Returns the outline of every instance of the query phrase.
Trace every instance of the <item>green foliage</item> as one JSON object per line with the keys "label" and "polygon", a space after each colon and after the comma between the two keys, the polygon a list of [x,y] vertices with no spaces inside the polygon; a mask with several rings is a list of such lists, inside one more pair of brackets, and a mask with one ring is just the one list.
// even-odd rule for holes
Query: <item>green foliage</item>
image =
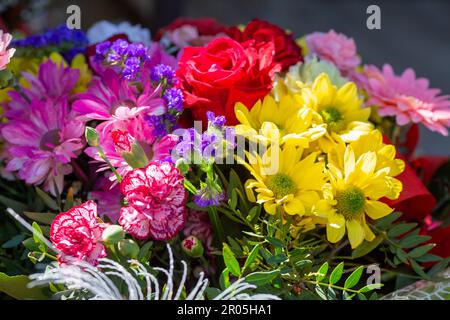
{"label": "green foliage", "polygon": [[16,299],[25,300],[31,300],[29,299],[38,300],[45,300],[49,299],[48,295],[43,292],[45,291],[41,288],[29,288],[27,287],[29,280],[27,276],[23,275],[13,276],[9,276],[4,273],[0,273],[0,292],[3,292],[12,297]]}

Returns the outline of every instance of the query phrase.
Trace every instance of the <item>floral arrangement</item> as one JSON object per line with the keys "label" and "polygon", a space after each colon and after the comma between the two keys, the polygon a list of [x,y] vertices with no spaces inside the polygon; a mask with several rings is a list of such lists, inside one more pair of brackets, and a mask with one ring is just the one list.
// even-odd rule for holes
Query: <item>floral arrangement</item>
{"label": "floral arrangement", "polygon": [[1,108],[0,135],[0,204],[0,293],[19,299],[312,299],[449,298],[450,226],[449,162],[447,158],[414,156],[419,137],[418,124],[447,137],[450,124],[450,99],[409,69],[398,75],[388,63],[381,68],[363,64],[354,40],[336,31],[310,33],[297,39],[295,35],[272,23],[255,19],[246,25],[226,26],[210,18],[180,19],[151,35],[149,30],[128,23],[114,24],[103,20],[86,32],[61,26],[36,35],[13,37],[5,31],[0,32]]}

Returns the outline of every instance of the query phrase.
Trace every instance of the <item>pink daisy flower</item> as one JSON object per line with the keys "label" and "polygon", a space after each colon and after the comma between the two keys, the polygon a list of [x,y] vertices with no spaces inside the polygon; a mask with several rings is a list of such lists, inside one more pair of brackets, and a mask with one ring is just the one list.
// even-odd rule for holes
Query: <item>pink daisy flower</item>
{"label": "pink daisy flower", "polygon": [[26,72],[22,74],[29,84],[29,88],[21,87],[21,92],[13,90],[8,93],[11,98],[11,102],[4,108],[6,109],[5,116],[10,119],[17,117],[21,117],[29,111],[30,107],[29,101],[42,100],[50,100],[55,101],[59,99],[68,99],[77,82],[80,75],[80,70],[67,67],[62,63],[58,64],[50,60],[48,60],[40,65],[37,76]]}
{"label": "pink daisy flower", "polygon": [[106,128],[114,122],[134,118],[139,114],[144,112],[153,115],[161,115],[167,110],[164,101],[160,96],[159,88],[153,89],[150,82],[146,82],[141,92],[135,87],[129,84],[128,80],[122,79],[113,69],[108,69],[102,74],[101,78],[97,78],[93,80],[88,92],[79,94],[77,100],[73,104],[73,110],[80,114],[81,119],[86,120],[102,120],[106,121],[98,130]]}
{"label": "pink daisy flower", "polygon": [[70,163],[72,159],[77,157],[84,145],[82,138],[84,131],[84,124],[75,118],[69,110],[68,101],[62,100],[55,102],[50,100],[44,101],[34,100],[31,104],[26,116],[10,120],[1,130],[2,135],[7,143],[6,152],[8,157],[6,170],[10,172],[17,171],[19,177],[29,184],[36,185],[44,184],[44,189],[55,195],[63,191],[64,177],[73,171]]}
{"label": "pink daisy flower", "polygon": [[119,222],[129,233],[138,238],[143,239],[150,236],[156,240],[168,240],[172,238],[184,227],[186,220],[185,206],[186,196],[186,192],[183,183],[184,177],[180,174],[179,170],[170,163],[166,162],[161,163],[155,162],[151,162],[146,168],[133,170],[126,175],[121,183],[121,189],[129,205],[129,206],[122,208]]}
{"label": "pink daisy flower", "polygon": [[308,35],[305,38],[308,50],[308,54],[315,55],[334,64],[342,72],[344,76],[351,72],[354,68],[360,64],[361,60],[357,54],[356,45],[353,39],[348,37],[341,33],[337,33],[333,30],[326,33],[322,32],[315,32]]}
{"label": "pink daisy flower", "polygon": [[72,257],[76,259],[86,261],[95,265],[99,259],[106,256],[106,251],[104,246],[101,242],[102,233],[107,224],[98,223],[97,218],[97,204],[93,201],[89,201],[81,205],[71,208],[69,211],[61,213],[53,220],[50,231],[50,239],[53,244],[60,252],[58,259],[59,263],[62,264]]}
{"label": "pink daisy flower", "polygon": [[7,49],[12,39],[12,37],[9,33],[5,33],[0,28],[0,71],[6,69],[6,67],[15,52],[15,48],[11,48]]}
{"label": "pink daisy flower", "polygon": [[429,88],[429,81],[424,78],[416,78],[415,72],[411,69],[407,69],[399,76],[395,75],[393,69],[390,65],[386,64],[381,71],[374,65],[365,66],[363,74],[355,77],[360,86],[366,90],[369,96],[367,105],[375,105],[379,107],[378,111],[381,116],[395,116],[397,124],[401,126],[411,123],[423,123],[429,130],[438,132],[445,136],[449,135],[446,127],[450,126],[450,95],[439,95],[441,91],[439,89]]}

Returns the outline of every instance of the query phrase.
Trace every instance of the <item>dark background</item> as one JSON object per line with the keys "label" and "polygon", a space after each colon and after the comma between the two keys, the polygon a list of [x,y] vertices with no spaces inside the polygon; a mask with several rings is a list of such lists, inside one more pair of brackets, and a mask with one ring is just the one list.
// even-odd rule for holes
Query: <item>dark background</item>
{"label": "dark background", "polygon": [[[54,26],[65,22],[67,6],[73,4],[80,5],[82,16],[82,26],[85,31],[95,22],[102,19],[117,21],[126,20],[150,28],[153,33],[159,27],[169,23],[178,16],[197,17],[211,16],[226,24],[234,24],[245,23],[255,17],[270,21],[294,32],[297,37],[315,31],[326,31],[333,29],[354,38],[364,62],[380,66],[384,63],[391,63],[398,74],[408,67],[413,67],[418,75],[429,78],[432,87],[442,88],[443,93],[450,94],[450,1],[442,0],[399,0],[381,1],[347,0],[336,1],[326,0],[313,1],[301,0],[126,0],[121,1],[93,0],[47,0],[49,4],[43,21],[46,26]],[[423,129],[418,153],[450,155],[450,139]],[[371,3],[381,7],[381,30],[369,30],[366,26],[366,9]],[[42,23],[36,23],[37,29],[42,27]]]}

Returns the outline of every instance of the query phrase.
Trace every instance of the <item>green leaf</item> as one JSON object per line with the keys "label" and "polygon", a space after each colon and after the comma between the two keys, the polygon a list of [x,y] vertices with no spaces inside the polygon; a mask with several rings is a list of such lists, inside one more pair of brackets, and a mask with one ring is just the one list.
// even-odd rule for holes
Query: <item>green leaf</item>
{"label": "green leaf", "polygon": [[375,224],[378,228],[385,229],[389,227],[390,225],[401,217],[402,213],[398,212],[393,212],[385,217],[377,220]]}
{"label": "green leaf", "polygon": [[384,235],[380,234],[374,240],[369,242],[365,241],[352,252],[352,259],[356,259],[365,256],[377,248],[384,239]]}
{"label": "green leaf", "polygon": [[228,268],[225,268],[222,272],[219,278],[219,283],[222,290],[224,290],[229,287],[230,283],[229,278],[229,272]]}
{"label": "green leaf", "polygon": [[356,284],[357,285],[362,275],[362,273],[364,268],[362,265],[352,272],[352,273],[346,280],[344,286],[344,288],[349,289],[353,288]]}
{"label": "green leaf", "polygon": [[27,285],[30,281],[27,276],[23,275],[13,276],[9,276],[4,273],[0,273],[0,291],[5,293],[10,296],[16,299],[23,300],[47,300],[50,298],[42,292],[42,288],[27,288]]}
{"label": "green leaf", "polygon": [[6,249],[11,248],[17,247],[25,238],[25,235],[21,234],[18,234],[6,242],[2,245],[2,248]]}
{"label": "green leaf", "polygon": [[334,268],[330,276],[329,281],[330,284],[334,284],[338,282],[341,278],[343,273],[344,268],[344,264],[345,263],[341,262]]}
{"label": "green leaf", "polygon": [[424,255],[436,245],[434,244],[428,244],[416,248],[414,249],[408,253],[408,256],[412,258],[416,258],[420,257]]}
{"label": "green leaf", "polygon": [[11,208],[12,209],[17,213],[20,214],[24,211],[27,210],[28,206],[27,205],[20,202],[6,197],[2,195],[0,195],[0,203],[1,203],[7,207]]}
{"label": "green leaf", "polygon": [[412,267],[415,272],[423,278],[429,280],[430,280],[430,277],[426,274],[421,266],[415,261],[411,259],[410,258],[410,262]]}
{"label": "green leaf", "polygon": [[151,253],[151,249],[153,245],[153,242],[151,241],[146,243],[145,243],[140,250],[138,256],[138,260],[142,262],[146,262],[150,259]]}
{"label": "green leaf", "polygon": [[260,245],[258,244],[254,246],[252,250],[249,254],[246,260],[242,269],[242,273],[244,273],[244,271],[250,267],[257,257],[258,256],[259,248]]}
{"label": "green leaf", "polygon": [[231,209],[235,210],[237,205],[237,196],[236,189],[232,189],[230,197],[228,201],[228,204]]}
{"label": "green leaf", "polygon": [[380,283],[373,283],[375,284],[370,284],[365,286],[358,291],[362,293],[363,293],[378,289],[379,289],[384,285]]}
{"label": "green leaf", "polygon": [[265,272],[255,272],[250,274],[246,276],[246,282],[259,286],[261,286],[267,284],[271,282],[279,275],[279,271],[277,270],[273,270],[275,271]]}
{"label": "green leaf", "polygon": [[276,247],[280,248],[284,247],[284,244],[278,239],[271,237],[266,237],[266,238],[270,243]]}
{"label": "green leaf", "polygon": [[32,212],[24,211],[23,214],[27,217],[34,221],[48,225],[51,225],[52,221],[56,218],[57,215],[55,214],[44,212]]}
{"label": "green leaf", "polygon": [[[37,233],[33,232],[33,238],[36,244],[38,244],[38,246],[41,251],[42,252],[46,252],[47,246],[36,234]],[[39,225],[35,222],[33,222],[32,225],[33,228],[38,234],[43,235],[43,233]]]}
{"label": "green leaf", "polygon": [[388,235],[390,238],[394,238],[408,232],[414,228],[419,224],[415,223],[402,223],[395,226],[388,231]]}
{"label": "green leaf", "polygon": [[269,263],[271,265],[276,266],[283,262],[285,262],[287,259],[286,255],[282,253],[280,254],[274,255],[267,259],[267,263]]}
{"label": "green leaf", "polygon": [[228,269],[230,273],[238,277],[241,275],[241,272],[239,264],[234,254],[226,243],[224,243],[223,246],[223,257],[225,264]]}
{"label": "green leaf", "polygon": [[55,210],[60,210],[60,208],[55,200],[56,199],[54,199],[41,189],[37,187],[35,187],[36,192],[37,194],[44,202],[50,209]]}
{"label": "green leaf", "polygon": [[412,236],[406,236],[406,237],[401,239],[400,242],[400,246],[403,248],[411,248],[416,246],[431,239],[431,237],[429,236],[414,235]]}
{"label": "green leaf", "polygon": [[316,277],[316,281],[321,281],[326,277],[329,267],[329,266],[328,262],[326,262],[318,269]]}

